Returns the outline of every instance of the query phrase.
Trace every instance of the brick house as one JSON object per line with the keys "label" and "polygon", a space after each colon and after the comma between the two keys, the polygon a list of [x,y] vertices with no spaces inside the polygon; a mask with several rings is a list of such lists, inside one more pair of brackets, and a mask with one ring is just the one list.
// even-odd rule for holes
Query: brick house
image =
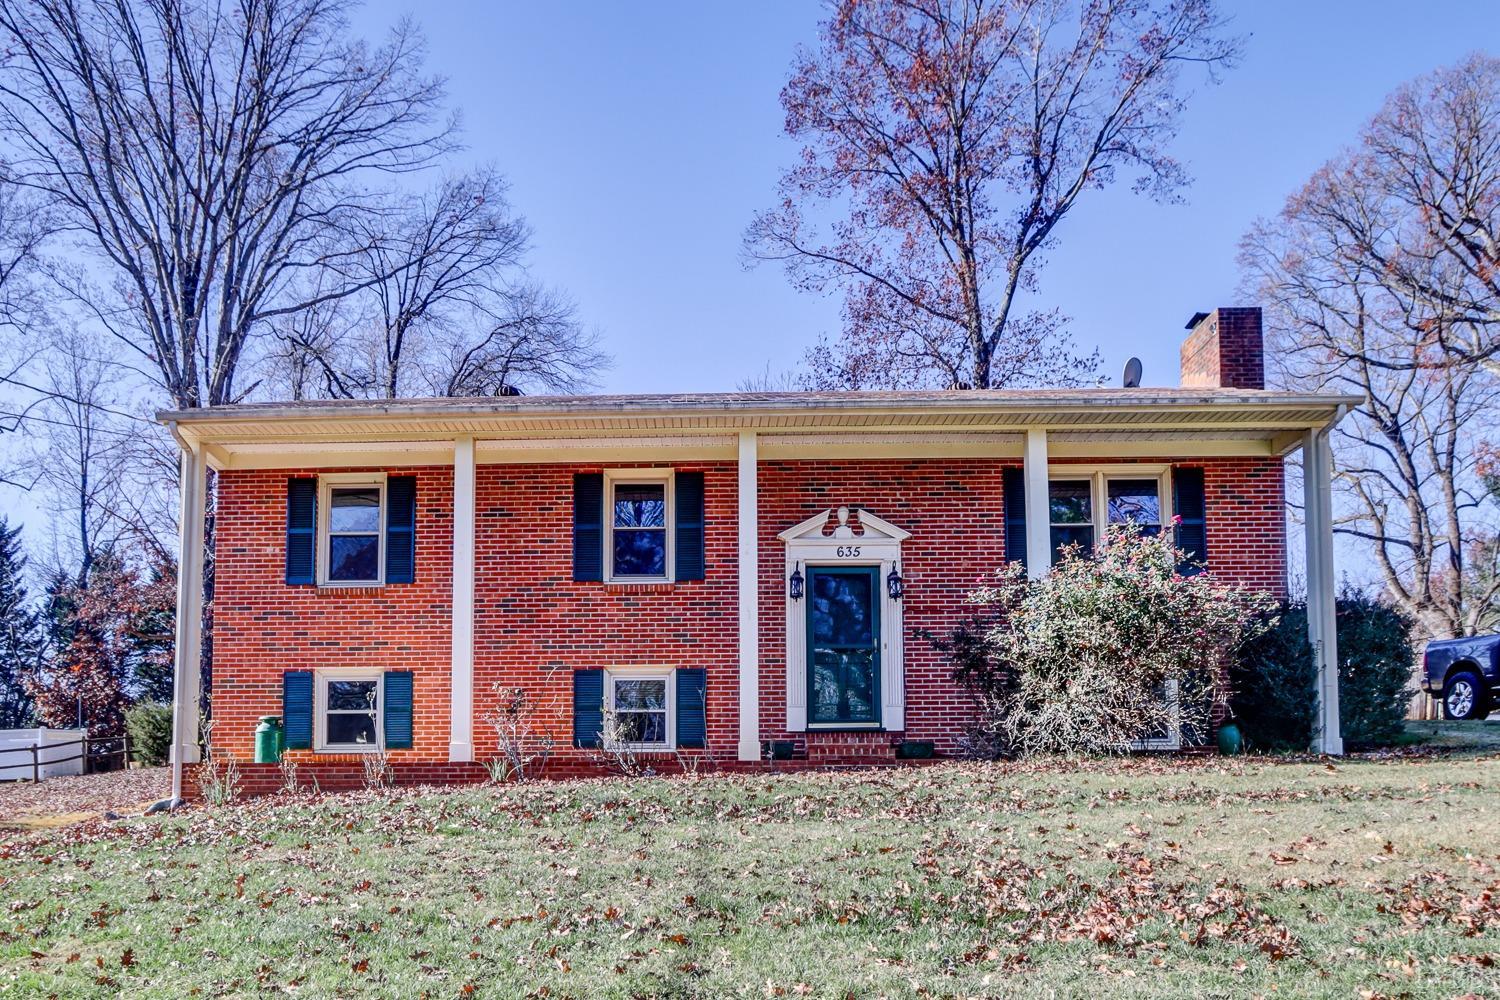
{"label": "brick house", "polygon": [[[216,752],[250,762],[259,718],[284,717],[290,756],[329,788],[358,782],[365,754],[383,747],[402,782],[477,779],[498,745],[488,721],[506,690],[523,689],[555,743],[549,774],[589,773],[600,765],[596,744],[606,714],[663,770],[704,754],[727,766],[758,767],[774,743],[793,766],[892,760],[903,745],[929,743],[939,756],[955,750],[970,704],[920,630],[943,632],[965,613],[965,595],[1007,560],[1045,574],[1059,545],[1092,541],[1123,518],[1161,527],[1180,517],[1179,542],[1222,578],[1279,595],[1287,591],[1286,456],[1301,449],[1308,464],[1307,560],[1313,636],[1327,680],[1333,677],[1328,431],[1355,398],[1265,391],[1259,309],[1223,309],[1195,316],[1182,351],[1182,387],[1066,390],[696,394],[247,404],[160,414],[182,447],[183,505],[174,762],[198,761],[198,617],[208,468],[216,471],[212,742]],[[1339,753],[1335,688],[1324,687],[1322,749]],[[271,764],[242,769],[248,791],[280,781]]]}

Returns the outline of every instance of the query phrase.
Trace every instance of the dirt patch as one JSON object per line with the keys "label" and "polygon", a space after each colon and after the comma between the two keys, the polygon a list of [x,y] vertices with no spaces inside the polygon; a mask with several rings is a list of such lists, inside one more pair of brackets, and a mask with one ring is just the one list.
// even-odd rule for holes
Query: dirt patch
{"label": "dirt patch", "polygon": [[0,827],[25,828],[46,828],[70,824],[110,810],[120,813],[139,812],[151,803],[170,794],[170,768],[155,767],[80,776],[55,777],[36,784],[29,782],[0,782]]}

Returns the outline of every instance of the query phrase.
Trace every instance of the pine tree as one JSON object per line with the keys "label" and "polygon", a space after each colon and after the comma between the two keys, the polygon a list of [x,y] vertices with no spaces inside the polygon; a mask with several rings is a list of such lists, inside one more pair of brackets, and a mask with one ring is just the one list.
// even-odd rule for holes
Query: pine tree
{"label": "pine tree", "polygon": [[134,692],[140,700],[171,703],[174,673],[176,570],[171,562],[150,566],[148,580],[137,587],[136,612],[128,623],[131,646],[130,663]]}
{"label": "pine tree", "polygon": [[4,517],[0,515],[0,729],[23,728],[33,724],[31,683],[40,667],[43,645],[40,616],[30,603],[24,581],[26,560],[20,545],[21,525],[11,528]]}

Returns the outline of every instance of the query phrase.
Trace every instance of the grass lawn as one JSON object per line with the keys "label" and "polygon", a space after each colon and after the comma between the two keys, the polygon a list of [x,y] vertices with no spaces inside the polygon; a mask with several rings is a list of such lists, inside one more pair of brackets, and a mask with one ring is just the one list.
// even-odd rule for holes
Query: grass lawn
{"label": "grass lawn", "polygon": [[1500,760],[1494,747],[1338,761],[1161,758],[1085,764],[955,765],[859,773],[574,782],[267,799],[224,808],[42,831],[0,831],[0,996],[247,995],[436,997],[1295,996],[1496,996],[1500,979]]}

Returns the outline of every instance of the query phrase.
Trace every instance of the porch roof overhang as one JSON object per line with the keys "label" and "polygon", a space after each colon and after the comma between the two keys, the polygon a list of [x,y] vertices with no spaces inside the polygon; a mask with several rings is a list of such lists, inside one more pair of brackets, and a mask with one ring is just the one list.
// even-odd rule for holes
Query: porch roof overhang
{"label": "porch roof overhang", "polygon": [[1050,454],[1059,457],[1204,457],[1218,455],[1284,455],[1300,446],[1305,431],[1327,428],[1361,400],[1359,396],[1250,390],[1140,389],[893,391],[560,396],[242,404],[158,413],[183,443],[203,447],[212,466],[223,469],[438,464],[452,462],[452,441],[471,436],[479,463],[734,459],[740,431],[757,431],[761,459],[808,458],[1021,457],[1026,430],[1047,429]]}

